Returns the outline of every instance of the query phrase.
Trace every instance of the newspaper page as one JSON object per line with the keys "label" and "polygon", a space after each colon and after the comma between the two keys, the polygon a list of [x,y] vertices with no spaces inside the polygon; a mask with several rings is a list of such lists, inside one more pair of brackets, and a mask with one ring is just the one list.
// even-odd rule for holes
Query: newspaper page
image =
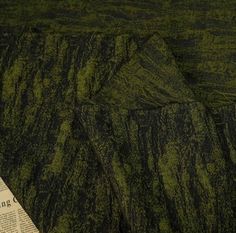
{"label": "newspaper page", "polygon": [[38,229],[35,226],[30,218],[18,202],[10,190],[4,182],[2,178],[0,176],[0,233],[39,233]]}

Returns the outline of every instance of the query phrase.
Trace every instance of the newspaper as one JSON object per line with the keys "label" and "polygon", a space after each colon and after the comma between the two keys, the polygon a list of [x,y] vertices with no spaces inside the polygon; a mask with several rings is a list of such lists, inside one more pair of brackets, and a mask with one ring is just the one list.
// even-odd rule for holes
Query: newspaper
{"label": "newspaper", "polygon": [[38,229],[35,226],[30,218],[18,202],[10,190],[4,182],[0,176],[0,233],[39,233]]}

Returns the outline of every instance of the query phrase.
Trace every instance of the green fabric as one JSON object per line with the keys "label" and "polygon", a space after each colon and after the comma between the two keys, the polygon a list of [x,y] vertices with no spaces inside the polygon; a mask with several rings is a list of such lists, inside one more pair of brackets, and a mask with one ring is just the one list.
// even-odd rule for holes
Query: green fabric
{"label": "green fabric", "polygon": [[0,0],[0,174],[42,233],[232,233],[236,231],[235,211],[236,207],[236,108],[235,99],[236,80],[236,21],[235,12],[236,4],[234,0],[200,1],[183,0],[175,1],[114,1],[44,1],[8,1]]}

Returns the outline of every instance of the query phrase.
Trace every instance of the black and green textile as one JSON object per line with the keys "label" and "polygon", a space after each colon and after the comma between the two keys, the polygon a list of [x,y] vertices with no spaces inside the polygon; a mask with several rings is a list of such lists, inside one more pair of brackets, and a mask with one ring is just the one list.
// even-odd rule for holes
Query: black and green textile
{"label": "black and green textile", "polygon": [[236,0],[224,0],[97,0],[0,0],[0,175],[4,180],[42,233],[236,233]]}

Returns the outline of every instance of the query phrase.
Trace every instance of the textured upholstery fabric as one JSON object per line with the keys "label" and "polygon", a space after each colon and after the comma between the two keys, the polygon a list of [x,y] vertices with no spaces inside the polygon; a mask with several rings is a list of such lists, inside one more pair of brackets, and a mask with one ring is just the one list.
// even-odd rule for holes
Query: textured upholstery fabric
{"label": "textured upholstery fabric", "polygon": [[235,183],[236,161],[236,26],[236,2],[232,0],[202,1],[198,0],[160,1],[156,0],[112,1],[44,1],[24,0],[12,1],[0,0],[0,174],[42,233],[235,233],[236,189]]}

